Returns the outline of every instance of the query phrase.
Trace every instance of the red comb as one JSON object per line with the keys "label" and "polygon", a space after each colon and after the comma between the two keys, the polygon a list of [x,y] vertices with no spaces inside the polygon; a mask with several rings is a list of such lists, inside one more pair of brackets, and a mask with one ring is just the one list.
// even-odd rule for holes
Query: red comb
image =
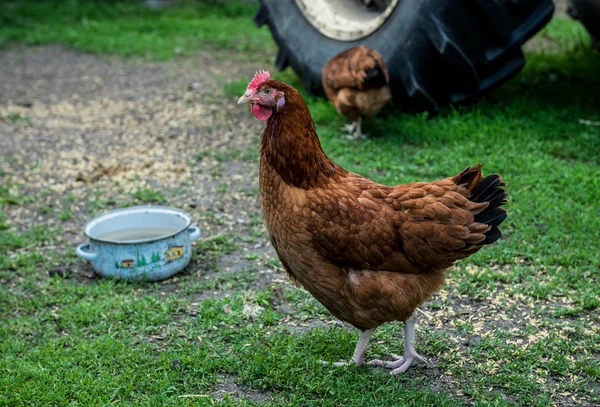
{"label": "red comb", "polygon": [[250,90],[256,89],[258,86],[270,78],[270,75],[268,71],[261,70],[255,73],[255,75],[251,82],[249,83],[248,88]]}

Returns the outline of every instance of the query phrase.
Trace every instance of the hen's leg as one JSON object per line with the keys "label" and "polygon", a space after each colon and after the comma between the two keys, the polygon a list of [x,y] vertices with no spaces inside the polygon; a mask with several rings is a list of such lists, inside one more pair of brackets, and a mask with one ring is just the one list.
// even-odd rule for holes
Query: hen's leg
{"label": "hen's leg", "polygon": [[[350,363],[354,362],[357,366],[361,366],[364,362],[364,353],[367,346],[372,335],[376,328],[373,328],[365,331],[361,331],[358,342],[355,349],[354,354]],[[337,362],[333,365],[340,366],[347,365],[347,362]]]}
{"label": "hen's leg", "polygon": [[356,121],[356,126],[354,132],[354,139],[357,140],[362,139],[366,139],[367,137],[367,135],[362,133],[361,128],[362,121],[362,117],[359,117],[357,123]]}
{"label": "hen's leg", "polygon": [[361,366],[364,362],[364,353],[367,346],[371,337],[375,330],[375,328],[373,328],[365,331],[361,331],[354,353],[352,360],[357,366]]}
{"label": "hen's leg", "polygon": [[415,321],[413,315],[408,320],[404,322],[405,346],[404,355],[401,357],[394,354],[391,355],[392,361],[372,360],[367,364],[374,366],[382,366],[386,368],[392,369],[391,374],[393,375],[404,372],[416,361],[427,363],[426,359],[421,356],[415,351],[414,344],[415,337],[414,332],[414,327]]}

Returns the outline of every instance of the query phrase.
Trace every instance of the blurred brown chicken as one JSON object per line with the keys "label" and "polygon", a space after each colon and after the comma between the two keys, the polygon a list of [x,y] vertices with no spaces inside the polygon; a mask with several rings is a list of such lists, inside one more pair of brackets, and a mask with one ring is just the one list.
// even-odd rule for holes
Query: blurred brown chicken
{"label": "blurred brown chicken", "polygon": [[446,269],[457,260],[465,258],[502,237],[498,227],[506,217],[506,212],[500,206],[507,200],[500,174],[482,176],[481,165],[470,166],[455,176],[432,182],[417,182],[392,186],[383,185],[344,169],[331,160],[322,149],[309,111],[300,94],[292,87],[280,81],[269,79],[268,71],[257,73],[238,103],[252,103],[251,111],[258,119],[267,121],[260,143],[260,193],[263,215],[272,244],[290,278],[304,287],[336,317],[353,325],[362,331],[352,361],[358,365],[363,364],[365,348],[374,330],[385,322],[404,321],[405,341],[404,356],[387,363],[377,360],[370,363],[391,368],[393,374],[405,371],[416,360],[424,360],[415,352],[413,311],[443,284]]}
{"label": "blurred brown chicken", "polygon": [[391,98],[387,68],[382,56],[375,50],[366,46],[355,46],[335,55],[328,61],[323,70],[322,83],[327,96],[339,113],[354,123],[345,127],[355,139],[364,137],[361,131],[361,125],[362,117],[370,117],[376,115]]}

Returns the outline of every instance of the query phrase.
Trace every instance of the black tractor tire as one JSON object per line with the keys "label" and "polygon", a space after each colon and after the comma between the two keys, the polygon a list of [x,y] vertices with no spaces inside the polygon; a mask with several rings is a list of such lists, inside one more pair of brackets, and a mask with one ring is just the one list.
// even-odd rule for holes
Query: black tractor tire
{"label": "black tractor tire", "polygon": [[401,0],[383,25],[366,37],[352,41],[342,41],[326,37],[313,27],[293,0],[260,0],[260,8],[254,18],[258,27],[267,24],[279,49],[274,63],[280,71],[289,66],[302,78],[305,88],[314,94],[322,92],[321,80],[323,67],[330,57],[343,50],[359,44],[368,45],[381,53],[387,63],[394,100],[402,107],[414,111],[433,110],[443,105],[470,101],[477,98],[516,75],[526,63],[520,46],[543,27],[552,18],[554,3],[549,0]]}

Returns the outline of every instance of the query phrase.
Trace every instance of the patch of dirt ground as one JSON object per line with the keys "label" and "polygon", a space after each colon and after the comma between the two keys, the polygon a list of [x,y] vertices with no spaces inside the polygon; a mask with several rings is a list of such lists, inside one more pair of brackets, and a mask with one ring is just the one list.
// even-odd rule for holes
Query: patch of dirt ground
{"label": "patch of dirt ground", "polygon": [[[182,208],[191,213],[202,230],[203,237],[221,234],[249,235],[259,222],[257,156],[257,140],[262,129],[259,121],[246,119],[248,111],[237,106],[234,99],[223,96],[221,89],[227,81],[251,76],[260,66],[231,58],[227,73],[222,72],[223,64],[211,54],[198,53],[194,58],[157,63],[139,60],[125,60],[78,53],[52,46],[32,48],[17,48],[0,52],[0,141],[2,182],[17,184],[21,194],[29,197],[31,202],[6,208],[10,223],[22,231],[36,224],[60,228],[62,242],[68,251],[84,239],[81,227],[91,216],[119,206],[140,203],[162,203]],[[240,251],[261,250],[268,260],[275,254],[260,234],[250,242],[241,240]],[[246,153],[233,161],[227,155],[232,151]],[[60,220],[57,214],[70,212]]]}

